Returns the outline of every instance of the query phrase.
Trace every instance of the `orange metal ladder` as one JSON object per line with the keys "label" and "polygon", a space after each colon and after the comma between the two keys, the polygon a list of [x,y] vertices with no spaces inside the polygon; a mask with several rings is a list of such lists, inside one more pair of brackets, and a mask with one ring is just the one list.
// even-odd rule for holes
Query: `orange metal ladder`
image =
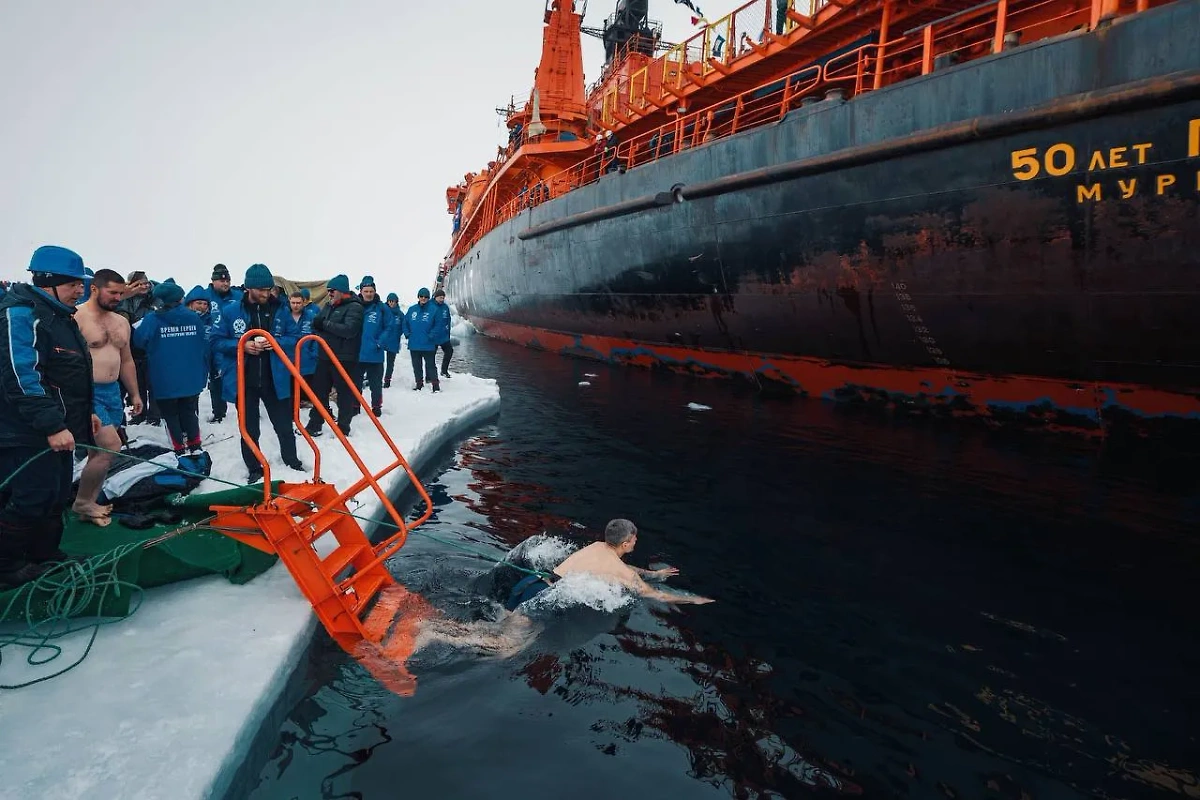
{"label": "orange metal ladder", "polygon": [[[398,607],[397,594],[406,594],[390,574],[384,562],[404,544],[410,531],[430,518],[433,507],[429,495],[377,417],[370,410],[357,385],[323,339],[310,333],[296,342],[294,363],[271,334],[258,328],[246,331],[239,339],[237,368],[239,428],[243,439],[263,468],[263,501],[253,506],[212,506],[217,516],[209,527],[261,551],[278,555],[330,635],[348,652],[361,651],[363,643],[378,644],[388,632]],[[261,336],[292,375],[293,419],[315,455],[311,481],[280,484],[279,493],[272,494],[270,465],[245,428],[245,342]],[[343,379],[353,397],[391,450],[395,460],[377,472],[371,472],[298,369],[301,351],[307,341],[316,341]],[[300,419],[300,391],[305,394],[363,475],[340,493],[332,484],[321,481],[321,452]],[[347,501],[368,487],[375,491],[397,532],[374,546],[347,507]],[[407,524],[378,481],[402,467],[426,504],[422,516]],[[329,533],[338,544],[327,556],[319,554],[314,544]],[[387,588],[391,595],[388,602],[378,602],[380,593]]]}

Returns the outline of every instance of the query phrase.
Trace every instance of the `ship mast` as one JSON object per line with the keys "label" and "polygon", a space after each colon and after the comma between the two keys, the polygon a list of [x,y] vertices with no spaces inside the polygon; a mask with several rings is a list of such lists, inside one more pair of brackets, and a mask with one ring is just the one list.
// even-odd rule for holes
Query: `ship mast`
{"label": "ship mast", "polygon": [[541,57],[529,101],[523,109],[509,117],[508,124],[510,130],[522,129],[524,141],[535,141],[547,136],[560,141],[585,138],[588,120],[585,99],[583,64],[580,36],[582,14],[576,13],[574,0],[547,0]]}

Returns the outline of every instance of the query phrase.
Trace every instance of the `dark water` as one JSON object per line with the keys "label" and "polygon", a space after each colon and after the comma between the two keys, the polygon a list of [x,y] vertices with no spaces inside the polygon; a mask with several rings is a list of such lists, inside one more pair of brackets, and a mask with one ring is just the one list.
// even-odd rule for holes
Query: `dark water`
{"label": "dark water", "polygon": [[[419,688],[410,699],[390,694],[321,634],[301,667],[309,695],[292,710],[254,796],[261,798],[657,798],[830,796],[1000,798],[1105,797],[1200,798],[1198,580],[1200,502],[1196,465],[1173,458],[1027,435],[1012,438],[970,426],[886,418],[809,401],[772,400],[734,386],[636,370],[618,370],[476,339],[462,349],[472,371],[500,379],[503,409],[497,420],[458,446],[425,474],[438,511],[423,530],[495,555],[545,529],[590,542],[610,517],[629,516],[641,527],[635,565],[662,560],[682,569],[677,585],[715,597],[718,603],[671,612],[638,604],[624,614],[579,613],[553,625],[522,655],[506,660],[435,648],[414,662]],[[392,567],[399,578],[452,616],[469,617],[482,603],[466,587],[488,565],[444,544],[414,536]],[[688,411],[693,400],[714,410]]]}

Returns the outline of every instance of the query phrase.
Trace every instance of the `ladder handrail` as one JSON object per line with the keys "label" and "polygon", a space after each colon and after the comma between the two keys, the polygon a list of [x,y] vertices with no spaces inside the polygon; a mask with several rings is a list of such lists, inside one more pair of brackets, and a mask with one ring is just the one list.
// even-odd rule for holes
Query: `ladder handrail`
{"label": "ladder handrail", "polygon": [[[395,534],[374,547],[376,554],[380,553],[398,540],[397,548],[403,545],[410,530],[422,524],[432,516],[433,503],[425,488],[382,423],[373,412],[358,388],[357,381],[352,380],[326,341],[317,334],[307,334],[299,339],[295,348],[298,358],[304,343],[314,340],[326,353],[365,414],[372,422],[394,456],[396,460],[375,476],[361,461],[349,441],[324,410],[323,404],[319,404],[313,393],[308,391],[311,401],[318,404],[323,416],[331,426],[331,430],[345,448],[376,492],[397,527]],[[392,471],[397,465],[403,468],[425,504],[425,511],[411,524],[406,524],[403,516],[397,512],[386,493],[378,487],[377,480]],[[352,485],[327,506],[331,508],[338,503],[344,502],[357,492]]]}
{"label": "ladder handrail", "polygon": [[[395,457],[394,461],[377,475],[368,468],[299,370],[299,361],[293,362],[270,332],[255,328],[246,331],[238,340],[238,424],[242,438],[262,466],[264,475],[264,503],[272,504],[270,466],[258,445],[249,436],[245,428],[245,397],[244,384],[245,362],[245,343],[248,338],[263,337],[274,354],[278,357],[293,379],[293,388],[304,392],[361,472],[396,525],[397,532],[372,550],[378,555],[373,563],[382,562],[390,553],[388,547],[399,539],[398,548],[406,541],[409,530],[425,522],[432,514],[432,500],[393,440],[376,417],[337,357],[322,338],[314,334],[301,337],[297,344],[297,357],[301,345],[310,340],[316,341],[324,350],[350,390],[354,399],[373,422]],[[396,466],[402,466],[424,501],[426,508],[422,515],[409,526],[378,482],[379,478],[394,470]],[[359,490],[360,480],[314,513],[320,513],[334,508]],[[293,405],[295,422],[304,432],[305,438],[316,453],[320,453],[315,442],[299,420],[299,395],[294,390]]]}

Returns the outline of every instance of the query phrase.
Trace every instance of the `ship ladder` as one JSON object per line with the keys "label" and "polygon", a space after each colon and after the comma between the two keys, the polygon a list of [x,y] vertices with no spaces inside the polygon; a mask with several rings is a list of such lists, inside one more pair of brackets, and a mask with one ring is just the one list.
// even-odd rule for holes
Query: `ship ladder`
{"label": "ship ladder", "polygon": [[[254,328],[239,337],[237,366],[239,426],[242,439],[254,454],[263,470],[263,501],[253,506],[212,506],[215,518],[209,527],[260,551],[278,555],[332,638],[347,652],[357,656],[385,650],[383,639],[392,628],[398,611],[419,609],[427,604],[398,585],[386,567],[386,560],[404,545],[410,531],[426,521],[433,511],[429,495],[377,417],[371,411],[353,379],[320,336],[308,335],[298,339],[293,362],[271,334]],[[314,453],[313,478],[302,483],[281,483],[278,492],[272,493],[270,464],[245,430],[245,396],[244,387],[245,342],[260,336],[291,374],[294,422]],[[366,465],[297,368],[304,344],[315,340],[389,448],[395,460],[375,473]],[[342,491],[321,480],[321,452],[300,419],[301,391],[307,397],[359,469],[361,477]],[[376,493],[397,532],[378,544],[372,543],[347,507],[348,501],[369,487]],[[395,507],[379,481],[397,469],[403,469],[426,505],[422,516],[408,523]],[[388,663],[386,677],[368,663],[368,668],[394,690],[409,695],[415,683],[404,670],[403,661]],[[329,534],[337,545],[323,556],[315,545]],[[398,659],[405,659],[412,649],[385,648]],[[411,640],[412,631],[402,621],[396,630],[406,630],[400,639]]]}

